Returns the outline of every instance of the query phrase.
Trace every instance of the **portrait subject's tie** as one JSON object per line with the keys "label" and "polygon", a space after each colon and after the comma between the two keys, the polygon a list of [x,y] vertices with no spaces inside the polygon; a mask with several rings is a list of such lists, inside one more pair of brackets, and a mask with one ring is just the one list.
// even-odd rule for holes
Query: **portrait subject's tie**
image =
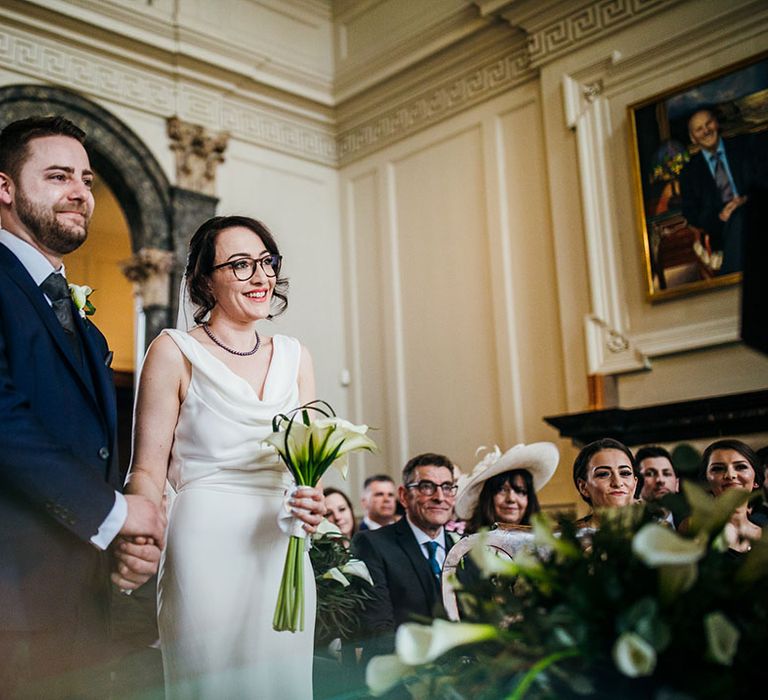
{"label": "portrait subject's tie", "polygon": [[433,574],[438,581],[439,581],[441,574],[441,568],[436,556],[438,545],[438,543],[434,541],[430,541],[425,543],[429,553],[429,564]]}
{"label": "portrait subject's tie", "polygon": [[82,362],[82,352],[75,324],[69,289],[65,278],[60,274],[53,272],[41,283],[40,288],[51,301],[53,311],[64,331],[77,358]]}
{"label": "portrait subject's tie", "polygon": [[721,198],[723,203],[726,203],[733,199],[733,190],[731,186],[729,178],[725,170],[720,154],[715,154],[714,158],[715,162],[714,177],[717,186],[720,192]]}

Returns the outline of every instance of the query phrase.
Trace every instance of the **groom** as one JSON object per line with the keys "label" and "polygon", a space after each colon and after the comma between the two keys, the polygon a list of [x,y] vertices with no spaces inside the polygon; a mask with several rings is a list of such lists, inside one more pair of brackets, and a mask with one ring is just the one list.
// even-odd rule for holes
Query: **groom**
{"label": "groom", "polygon": [[119,533],[137,540],[121,539],[119,547],[134,556],[136,582],[156,567],[165,527],[164,515],[145,497],[120,495],[115,438],[116,407],[109,363],[111,357],[104,337],[91,322],[82,318],[69,297],[62,258],[84,242],[95,202],[91,190],[93,175],[84,146],[85,133],[62,117],[35,117],[11,123],[0,134],[0,492],[0,697],[97,697],[106,695],[99,684],[108,638],[109,579],[105,551]]}

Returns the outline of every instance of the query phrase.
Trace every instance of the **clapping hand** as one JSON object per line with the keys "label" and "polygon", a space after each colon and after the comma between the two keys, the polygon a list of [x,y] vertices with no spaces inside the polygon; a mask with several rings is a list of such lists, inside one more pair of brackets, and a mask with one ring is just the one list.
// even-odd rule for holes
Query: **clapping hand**
{"label": "clapping hand", "polygon": [[303,521],[303,526],[305,531],[310,534],[314,533],[325,515],[326,511],[325,499],[322,490],[317,487],[302,486],[298,488],[292,497],[289,501],[289,505],[294,516]]}

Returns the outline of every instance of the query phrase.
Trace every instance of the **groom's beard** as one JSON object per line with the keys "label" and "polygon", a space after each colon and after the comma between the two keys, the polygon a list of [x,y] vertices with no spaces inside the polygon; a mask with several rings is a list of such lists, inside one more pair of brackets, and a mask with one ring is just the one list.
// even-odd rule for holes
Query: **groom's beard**
{"label": "groom's beard", "polygon": [[63,256],[79,248],[86,239],[90,217],[85,202],[76,208],[71,205],[67,206],[66,211],[76,210],[83,214],[84,220],[82,224],[66,224],[59,221],[56,216],[57,208],[37,204],[26,198],[23,192],[17,190],[16,205],[16,212],[19,219],[34,236],[37,241],[45,248]]}

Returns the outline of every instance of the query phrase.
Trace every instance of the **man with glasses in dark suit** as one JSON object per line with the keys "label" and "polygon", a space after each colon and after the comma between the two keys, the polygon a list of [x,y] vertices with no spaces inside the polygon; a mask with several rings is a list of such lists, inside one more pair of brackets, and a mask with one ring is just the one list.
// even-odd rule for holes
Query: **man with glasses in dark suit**
{"label": "man with glasses in dark suit", "polygon": [[363,642],[364,658],[393,652],[394,634],[399,625],[415,617],[430,618],[442,611],[440,576],[445,557],[453,542],[443,527],[452,516],[457,487],[454,481],[453,463],[445,455],[426,453],[411,458],[402,471],[402,483],[398,488],[398,499],[405,510],[405,516],[395,523],[376,530],[359,532],[352,541],[352,553],[366,563],[374,583],[373,599],[366,604],[363,628],[370,630],[371,638]]}

